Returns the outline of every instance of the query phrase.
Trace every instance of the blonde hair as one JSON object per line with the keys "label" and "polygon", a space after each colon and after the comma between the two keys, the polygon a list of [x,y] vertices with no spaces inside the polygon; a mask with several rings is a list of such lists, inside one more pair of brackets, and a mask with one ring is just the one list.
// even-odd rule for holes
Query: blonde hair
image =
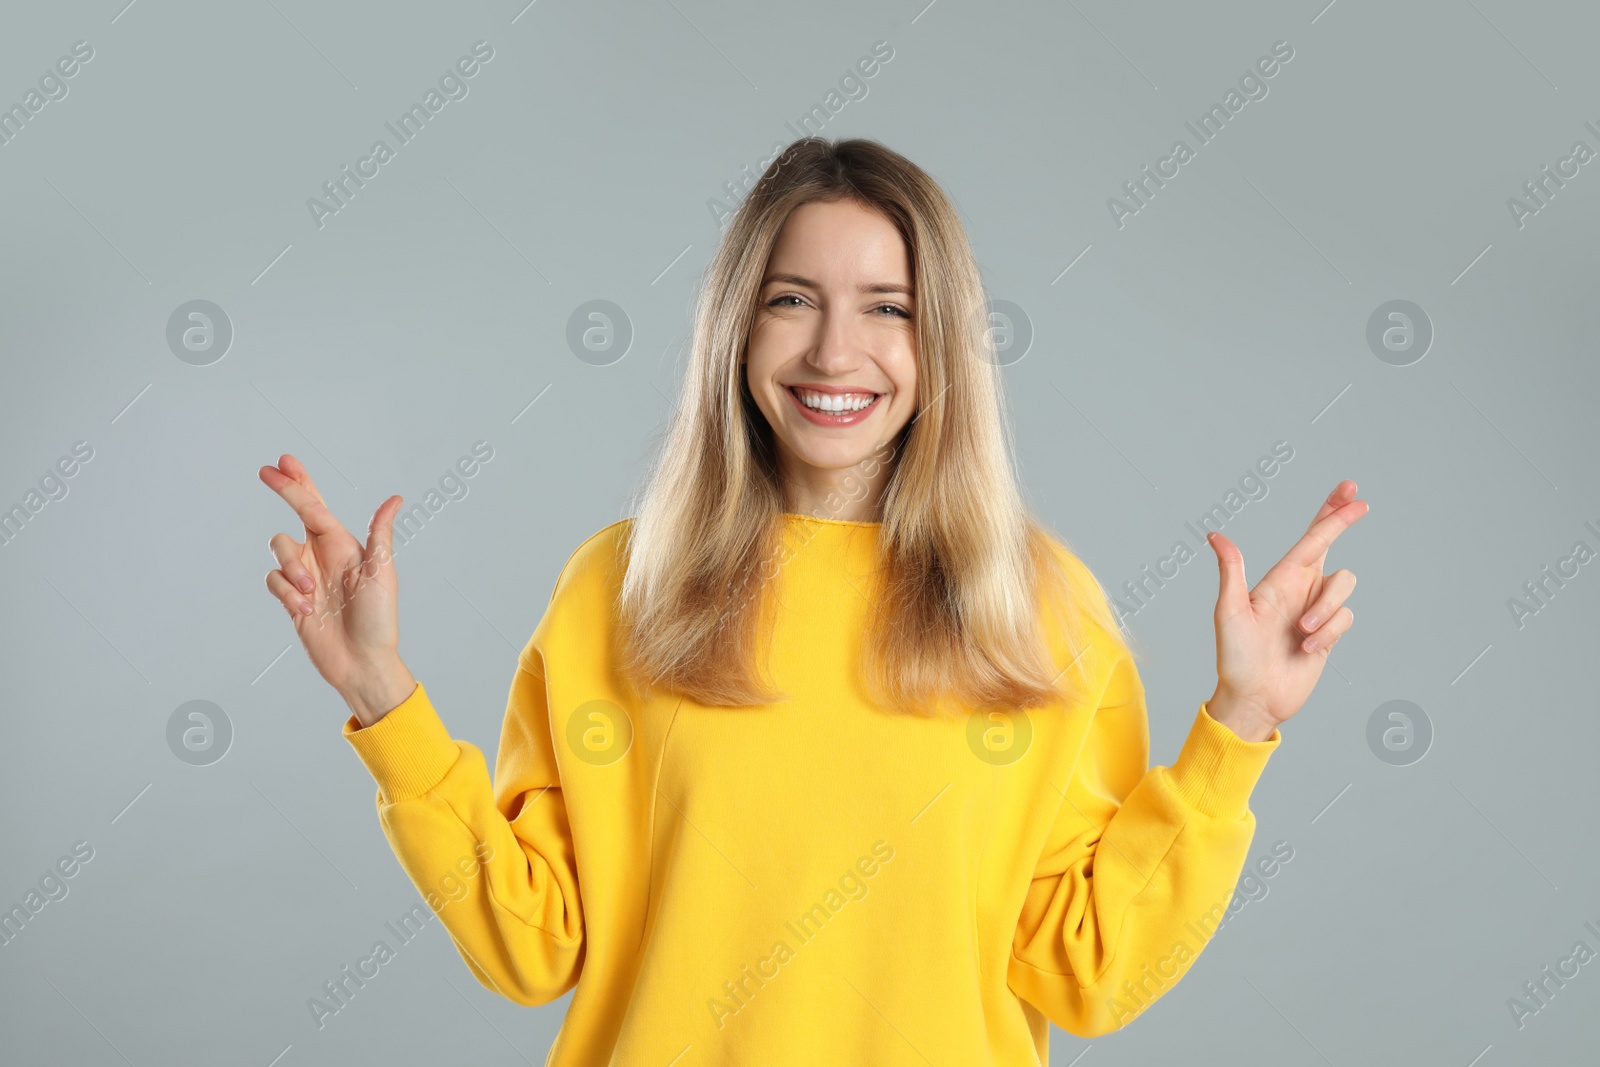
{"label": "blonde hair", "polygon": [[878,547],[881,582],[868,638],[865,689],[886,709],[935,715],[948,695],[957,710],[1035,707],[1065,698],[1093,676],[1080,661],[1053,663],[1040,615],[1045,606],[1059,619],[1073,658],[1087,648],[1085,623],[1097,624],[1122,648],[1128,648],[1098,580],[1026,509],[1010,458],[1013,445],[989,324],[987,297],[963,226],[938,183],[911,161],[873,140],[806,137],[791,144],[773,161],[739,207],[702,279],[680,401],[618,548],[626,562],[619,602],[622,668],[638,684],[664,686],[704,705],[758,705],[783,699],[755,674],[772,627],[761,608],[786,520],[772,429],[749,393],[742,360],[768,259],[787,217],[806,202],[852,200],[883,214],[906,242],[915,292],[918,411],[894,441],[879,447],[894,465],[881,504]]}

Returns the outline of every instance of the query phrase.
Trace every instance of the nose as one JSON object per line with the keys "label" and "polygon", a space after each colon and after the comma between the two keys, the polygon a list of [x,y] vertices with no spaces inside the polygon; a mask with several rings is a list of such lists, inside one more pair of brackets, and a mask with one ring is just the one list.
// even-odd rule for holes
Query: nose
{"label": "nose", "polygon": [[859,326],[857,317],[850,311],[831,306],[819,316],[818,335],[806,361],[820,373],[829,376],[838,376],[849,373],[861,364],[863,356],[862,342],[857,333]]}

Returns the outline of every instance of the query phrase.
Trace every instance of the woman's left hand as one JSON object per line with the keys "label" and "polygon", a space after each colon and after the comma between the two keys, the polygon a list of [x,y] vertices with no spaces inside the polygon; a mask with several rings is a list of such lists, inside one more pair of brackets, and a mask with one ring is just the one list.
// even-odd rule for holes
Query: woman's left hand
{"label": "woman's left hand", "polygon": [[1263,741],[1302,707],[1321,675],[1328,652],[1353,623],[1353,612],[1343,604],[1355,586],[1355,575],[1346,568],[1324,575],[1326,553],[1336,538],[1369,511],[1367,503],[1354,499],[1357,486],[1348,479],[1337,484],[1301,538],[1252,590],[1247,587],[1242,555],[1237,546],[1219,532],[1207,537],[1219,560],[1220,588],[1215,613],[1218,684],[1206,707],[1211,716],[1249,741]]}

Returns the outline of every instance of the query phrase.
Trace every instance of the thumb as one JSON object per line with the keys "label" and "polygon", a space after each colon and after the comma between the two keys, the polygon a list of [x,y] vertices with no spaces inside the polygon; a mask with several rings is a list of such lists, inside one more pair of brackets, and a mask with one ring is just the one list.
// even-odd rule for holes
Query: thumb
{"label": "thumb", "polygon": [[384,566],[393,560],[393,521],[401,505],[402,499],[398,494],[386,499],[375,512],[368,528],[368,542],[363,554],[363,571]]}
{"label": "thumb", "polygon": [[1219,568],[1219,593],[1217,605],[1218,616],[1222,618],[1231,617],[1249,607],[1249,593],[1242,554],[1236,545],[1220,533],[1214,532],[1207,535],[1207,540],[1216,554]]}

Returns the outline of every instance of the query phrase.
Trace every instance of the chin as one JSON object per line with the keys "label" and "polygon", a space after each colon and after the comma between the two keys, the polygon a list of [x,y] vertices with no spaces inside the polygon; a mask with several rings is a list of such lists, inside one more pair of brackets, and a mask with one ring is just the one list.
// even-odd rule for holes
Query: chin
{"label": "chin", "polygon": [[808,466],[828,470],[845,469],[862,463],[875,453],[874,441],[864,432],[858,440],[821,442],[790,442],[790,450],[799,461]]}

